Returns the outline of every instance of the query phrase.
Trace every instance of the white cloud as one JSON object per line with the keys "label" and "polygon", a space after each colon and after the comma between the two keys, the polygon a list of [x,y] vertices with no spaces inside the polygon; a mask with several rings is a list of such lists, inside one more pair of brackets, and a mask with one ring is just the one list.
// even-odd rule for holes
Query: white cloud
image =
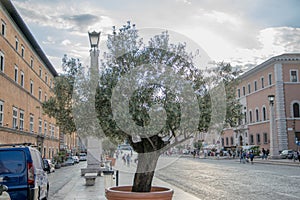
{"label": "white cloud", "polygon": [[65,46],[69,46],[71,44],[70,40],[64,40],[60,43]]}

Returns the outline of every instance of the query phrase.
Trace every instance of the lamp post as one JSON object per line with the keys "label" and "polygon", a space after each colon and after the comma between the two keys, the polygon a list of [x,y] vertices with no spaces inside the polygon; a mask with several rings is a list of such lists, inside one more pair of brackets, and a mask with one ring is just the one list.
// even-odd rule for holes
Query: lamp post
{"label": "lamp post", "polygon": [[[89,83],[89,91],[88,98],[89,106],[88,110],[91,111],[95,110],[95,96],[98,83],[99,73],[99,65],[98,61],[99,55],[99,50],[98,48],[100,36],[100,32],[92,31],[94,32],[88,32],[91,47],[90,52],[90,59],[91,57],[89,76],[90,76]],[[96,117],[95,112],[91,112],[93,113],[89,113],[90,118],[88,128],[89,134],[87,137],[87,169],[86,173],[93,172],[99,172],[101,159],[102,149],[102,143],[100,139],[95,136],[95,132],[97,121]]]}
{"label": "lamp post", "polygon": [[279,158],[278,138],[276,132],[276,127],[275,118],[274,107],[275,95],[268,95],[268,97],[270,108],[270,157],[273,158]]}

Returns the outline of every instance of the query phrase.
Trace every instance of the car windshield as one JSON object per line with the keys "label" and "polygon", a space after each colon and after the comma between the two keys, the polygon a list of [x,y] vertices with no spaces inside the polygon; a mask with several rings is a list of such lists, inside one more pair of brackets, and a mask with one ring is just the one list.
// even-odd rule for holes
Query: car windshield
{"label": "car windshield", "polygon": [[25,169],[25,155],[23,151],[0,151],[0,174],[16,173],[20,173],[24,171]]}

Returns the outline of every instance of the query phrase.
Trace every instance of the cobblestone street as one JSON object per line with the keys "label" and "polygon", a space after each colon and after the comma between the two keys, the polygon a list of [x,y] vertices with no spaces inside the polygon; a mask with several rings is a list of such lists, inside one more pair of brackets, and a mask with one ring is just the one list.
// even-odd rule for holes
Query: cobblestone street
{"label": "cobblestone street", "polygon": [[[300,183],[300,168],[296,166],[288,166],[264,164],[240,164],[238,160],[220,160],[202,159],[180,158],[166,167],[156,172],[156,177],[157,177],[186,191],[193,194],[201,199],[243,199],[250,200],[255,199],[266,200],[273,199],[284,200],[300,199],[300,192],[298,187]],[[168,163],[171,158],[165,157],[159,160],[162,163]]]}

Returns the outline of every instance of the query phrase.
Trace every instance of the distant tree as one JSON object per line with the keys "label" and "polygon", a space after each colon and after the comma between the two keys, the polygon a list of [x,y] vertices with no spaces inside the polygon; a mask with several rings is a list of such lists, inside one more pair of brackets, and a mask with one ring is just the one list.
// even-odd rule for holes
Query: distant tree
{"label": "distant tree", "polygon": [[43,102],[43,108],[44,112],[50,116],[55,118],[56,122],[59,127],[61,132],[65,134],[72,133],[76,131],[76,127],[73,119],[72,108],[72,97],[75,80],[78,73],[82,68],[82,65],[79,59],[72,58],[68,58],[65,54],[62,60],[63,73],[54,79],[54,89],[53,87],[54,96],[50,97],[47,101]]}

